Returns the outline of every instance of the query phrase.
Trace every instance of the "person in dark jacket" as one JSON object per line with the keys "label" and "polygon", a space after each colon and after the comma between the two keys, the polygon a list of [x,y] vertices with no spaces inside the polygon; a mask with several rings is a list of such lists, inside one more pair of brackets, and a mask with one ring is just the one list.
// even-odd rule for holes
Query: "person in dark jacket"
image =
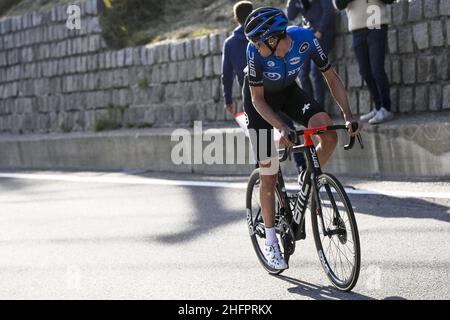
{"label": "person in dark jacket", "polygon": [[[319,41],[325,53],[327,56],[333,47],[335,34],[334,29],[334,8],[331,0],[289,0],[287,6],[287,16],[290,21],[295,20],[299,14],[307,21],[310,27]],[[323,77],[321,73],[313,62],[309,61],[304,64],[299,76],[302,88],[322,106],[325,104],[325,85]],[[310,74],[313,81],[311,83]]]}
{"label": "person in dark jacket", "polygon": [[232,90],[235,77],[236,76],[241,88],[243,86],[244,76],[244,69],[247,65],[246,56],[246,50],[248,42],[244,34],[244,30],[243,25],[247,17],[253,11],[253,4],[249,1],[241,1],[236,3],[233,9],[234,13],[234,18],[239,25],[234,29],[233,34],[225,40],[223,48],[222,65],[222,78],[225,106],[226,111],[233,115],[236,111],[236,106],[232,99]]}
{"label": "person in dark jacket", "polygon": [[[224,108],[232,117],[236,112],[236,105],[232,98],[233,83],[236,77],[241,88],[243,87],[245,73],[244,70],[247,65],[247,59],[246,54],[248,41],[244,33],[244,24],[248,15],[253,11],[253,4],[249,1],[240,1],[234,5],[233,9],[234,13],[234,18],[239,25],[235,28],[232,35],[226,39],[223,46],[222,65],[222,81],[225,105]],[[306,168],[306,162],[302,153],[295,153],[294,158],[298,170],[301,171]],[[280,113],[280,116],[290,128],[295,129],[295,127],[292,121],[287,115]]]}

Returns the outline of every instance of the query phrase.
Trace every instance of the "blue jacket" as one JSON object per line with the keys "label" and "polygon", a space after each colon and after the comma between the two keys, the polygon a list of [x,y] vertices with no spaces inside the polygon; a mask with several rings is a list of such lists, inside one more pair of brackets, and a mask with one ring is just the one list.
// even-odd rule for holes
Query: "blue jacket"
{"label": "blue jacket", "polygon": [[222,60],[222,79],[225,104],[232,104],[232,91],[234,78],[237,76],[239,84],[242,88],[244,77],[244,71],[243,71],[247,64],[246,53],[248,42],[244,34],[244,26],[239,26],[234,30],[233,35],[227,38],[224,42]]}
{"label": "blue jacket", "polygon": [[294,20],[300,13],[305,19],[309,21],[312,28],[315,32],[319,31],[324,34],[334,34],[334,8],[331,0],[308,0],[310,4],[310,8],[307,11],[304,7],[302,0],[289,0],[287,7],[287,14],[289,20]]}

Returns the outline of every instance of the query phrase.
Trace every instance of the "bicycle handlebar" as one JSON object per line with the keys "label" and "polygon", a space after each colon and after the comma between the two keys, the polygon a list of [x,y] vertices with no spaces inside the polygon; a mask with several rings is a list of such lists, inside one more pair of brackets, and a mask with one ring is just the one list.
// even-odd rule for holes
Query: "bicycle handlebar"
{"label": "bicycle handlebar", "polygon": [[[321,134],[327,131],[342,130],[348,130],[345,125],[331,125],[333,126],[328,126],[324,128],[312,128],[301,130],[296,131],[297,138],[304,135],[306,131],[311,134],[316,135]],[[289,152],[294,148],[299,148],[303,146],[298,145],[297,146],[280,149],[279,152],[284,152],[282,156],[279,161],[282,162],[287,160]],[[344,150],[351,150],[354,146],[355,140],[355,136],[351,136],[348,144],[344,146]],[[364,149],[364,147],[360,133],[356,137],[360,145],[361,149]],[[352,122],[352,127],[353,131],[357,131],[358,123],[356,122]]]}

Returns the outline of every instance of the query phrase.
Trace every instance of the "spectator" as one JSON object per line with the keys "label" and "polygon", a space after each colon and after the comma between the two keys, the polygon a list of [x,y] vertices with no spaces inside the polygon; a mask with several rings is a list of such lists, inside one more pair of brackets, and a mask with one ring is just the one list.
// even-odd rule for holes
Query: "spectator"
{"label": "spectator", "polygon": [[232,93],[233,83],[236,76],[240,87],[243,87],[244,73],[244,69],[247,65],[246,56],[246,50],[248,42],[244,34],[244,30],[243,25],[247,17],[253,11],[253,4],[249,1],[240,1],[234,5],[233,9],[234,13],[234,18],[239,25],[234,29],[233,34],[225,40],[223,48],[222,65],[222,77],[225,106],[225,110],[232,115],[236,112],[236,106],[232,99]]}
{"label": "spectator", "polygon": [[[292,21],[300,15],[309,23],[310,27],[319,41],[325,53],[328,55],[332,48],[334,41],[334,10],[332,0],[289,0],[287,6],[287,13],[288,19]],[[325,106],[325,85],[323,77],[316,65],[310,60],[304,64],[300,74],[300,80],[302,88],[322,106]],[[313,81],[311,84],[310,74]]]}
{"label": "spectator", "polygon": [[[232,117],[236,112],[236,105],[232,98],[232,90],[234,80],[236,76],[241,89],[243,87],[244,77],[245,75],[244,70],[247,65],[247,60],[246,53],[248,42],[244,33],[244,24],[248,15],[253,11],[253,4],[249,1],[240,1],[234,5],[233,9],[235,21],[239,24],[234,30],[233,35],[227,38],[224,43],[222,61],[222,80],[225,104],[224,108]],[[293,155],[299,172],[306,168],[306,162],[302,153],[297,153]],[[295,129],[295,127],[292,121],[287,115],[280,113],[282,118],[290,128]]]}
{"label": "spectator", "polygon": [[[341,10],[345,9],[348,17],[348,25],[353,37],[353,47],[358,62],[360,73],[367,85],[374,101],[374,109],[360,118],[363,121],[373,124],[378,124],[392,119],[394,116],[391,110],[390,85],[385,69],[385,57],[387,45],[387,36],[389,20],[388,11],[386,5],[394,2],[394,0],[371,0],[370,2],[365,0],[333,0],[337,9]],[[381,14],[380,21],[375,21],[375,25],[368,25],[374,20],[370,18],[370,10],[369,6],[378,5]]]}

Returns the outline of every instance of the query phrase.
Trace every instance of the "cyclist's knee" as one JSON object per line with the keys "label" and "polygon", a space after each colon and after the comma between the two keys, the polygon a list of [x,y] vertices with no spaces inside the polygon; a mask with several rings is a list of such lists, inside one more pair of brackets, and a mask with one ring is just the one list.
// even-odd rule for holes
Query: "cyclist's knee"
{"label": "cyclist's knee", "polygon": [[325,133],[322,138],[324,143],[331,148],[333,148],[333,149],[337,146],[338,138],[337,133],[334,131],[329,131]]}
{"label": "cyclist's knee", "polygon": [[269,159],[259,161],[259,164],[261,179],[265,178],[265,176],[270,177],[275,177],[275,181],[279,168],[279,161],[278,157],[274,157]]}

